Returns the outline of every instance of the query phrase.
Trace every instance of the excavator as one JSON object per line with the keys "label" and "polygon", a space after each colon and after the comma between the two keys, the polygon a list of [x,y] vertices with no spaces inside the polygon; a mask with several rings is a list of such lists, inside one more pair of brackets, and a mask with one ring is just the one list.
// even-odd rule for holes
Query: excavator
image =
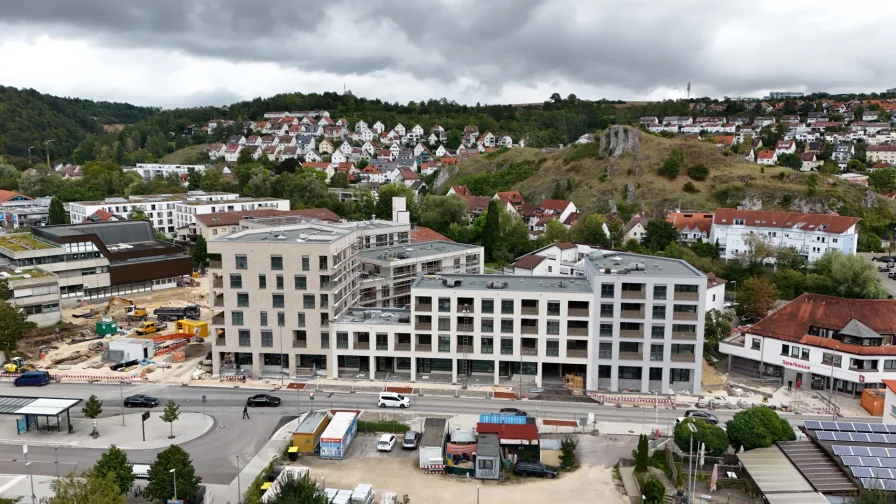
{"label": "excavator", "polygon": [[103,317],[107,316],[112,307],[113,303],[119,303],[125,305],[125,313],[127,321],[135,321],[140,320],[145,321],[147,318],[147,312],[145,307],[137,307],[133,301],[115,296],[112,296],[109,301],[103,313]]}
{"label": "excavator", "polygon": [[35,370],[34,366],[25,362],[23,358],[19,357],[13,357],[3,365],[3,370],[8,373],[21,373],[27,371],[31,371]]}

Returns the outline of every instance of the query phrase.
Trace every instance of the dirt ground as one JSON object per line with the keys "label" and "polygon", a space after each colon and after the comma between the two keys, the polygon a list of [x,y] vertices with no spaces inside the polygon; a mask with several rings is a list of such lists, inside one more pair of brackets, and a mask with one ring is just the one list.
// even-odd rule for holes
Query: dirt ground
{"label": "dirt ground", "polygon": [[702,366],[702,384],[705,393],[707,388],[708,389],[716,388],[721,389],[724,385],[727,379],[726,375],[720,372],[714,367],[710,365],[704,358]]}

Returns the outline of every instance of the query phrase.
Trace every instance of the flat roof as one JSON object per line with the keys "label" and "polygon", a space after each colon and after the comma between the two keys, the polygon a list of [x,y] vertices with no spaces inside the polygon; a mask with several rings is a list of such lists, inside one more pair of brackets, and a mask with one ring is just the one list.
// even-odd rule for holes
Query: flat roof
{"label": "flat roof", "polygon": [[0,414],[15,415],[23,415],[56,416],[66,411],[72,407],[82,402],[82,399],[64,398],[27,397],[9,396],[0,396]]}
{"label": "flat roof", "polygon": [[597,251],[586,256],[586,261],[593,265],[598,274],[621,274],[669,277],[684,277],[691,276],[695,278],[705,277],[705,275],[684,260],[624,252],[606,251]]}
{"label": "flat roof", "polygon": [[328,411],[317,410],[315,411],[309,411],[301,422],[297,427],[294,432],[299,433],[313,433],[321,423],[321,422],[328,417]]}
{"label": "flat roof", "polygon": [[446,429],[447,420],[443,418],[424,418],[424,431],[418,446],[423,447],[430,447],[441,446],[444,441],[444,437]]}
{"label": "flat roof", "polygon": [[5,266],[0,266],[0,279],[12,280],[16,280],[32,278],[40,278],[49,276],[49,273],[39,269],[28,269],[12,268]]}
{"label": "flat roof", "polygon": [[802,474],[787,457],[777,445],[765,448],[759,448],[736,454],[738,459],[763,494],[776,493],[815,493],[814,489]]}
{"label": "flat roof", "polygon": [[500,456],[500,444],[498,435],[493,433],[483,433],[478,436],[477,445],[477,455],[483,457],[496,457]]}
{"label": "flat roof", "polygon": [[259,243],[263,242],[282,243],[330,243],[350,235],[353,230],[323,224],[315,220],[306,220],[308,221],[299,225],[268,228],[257,228],[247,229],[216,238],[212,241],[254,242]]}
{"label": "flat roof", "polygon": [[331,421],[321,435],[321,439],[342,439],[351,424],[357,416],[357,413],[341,411],[336,413],[335,413]]}
{"label": "flat roof", "polygon": [[0,236],[0,246],[12,251],[20,251],[37,250],[55,248],[59,248],[45,242],[34,239],[30,233],[13,233],[15,234],[4,235]]}
{"label": "flat roof", "polygon": [[247,197],[241,197],[241,198],[222,200],[206,200],[192,199],[180,202],[180,204],[190,206],[210,205],[219,204],[233,204],[253,202],[287,201],[289,201],[282,198],[264,197],[257,198]]}
{"label": "flat roof", "polygon": [[593,291],[587,279],[579,278],[540,276],[506,275],[442,274],[437,275],[423,275],[416,280],[413,287],[418,288],[435,289],[448,291],[453,290],[475,290],[501,292],[530,292],[534,291],[551,292],[592,293]]}
{"label": "flat roof", "polygon": [[482,246],[461,243],[442,241],[431,241],[419,243],[396,245],[396,246],[362,250],[359,254],[366,259],[375,261],[386,262],[406,260],[415,260],[432,256],[461,252],[473,253],[481,250]]}
{"label": "flat roof", "polygon": [[409,309],[383,308],[374,308],[352,307],[331,322],[339,323],[378,324],[410,324],[410,319],[411,313]]}

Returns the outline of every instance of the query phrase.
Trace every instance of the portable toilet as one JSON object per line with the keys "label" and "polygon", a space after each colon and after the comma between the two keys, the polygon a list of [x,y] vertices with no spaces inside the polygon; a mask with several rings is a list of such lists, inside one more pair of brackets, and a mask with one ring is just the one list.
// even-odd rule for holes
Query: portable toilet
{"label": "portable toilet", "polygon": [[96,334],[100,336],[104,336],[117,334],[118,328],[116,322],[110,318],[104,318],[96,323]]}

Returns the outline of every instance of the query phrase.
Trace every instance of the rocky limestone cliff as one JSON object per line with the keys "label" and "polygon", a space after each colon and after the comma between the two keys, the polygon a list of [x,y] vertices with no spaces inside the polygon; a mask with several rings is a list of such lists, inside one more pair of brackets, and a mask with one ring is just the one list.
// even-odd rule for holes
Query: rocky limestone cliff
{"label": "rocky limestone cliff", "polygon": [[607,157],[614,159],[619,157],[626,153],[636,154],[639,143],[638,131],[623,126],[615,125],[609,127],[600,134],[599,139],[600,145],[598,155],[603,158]]}

